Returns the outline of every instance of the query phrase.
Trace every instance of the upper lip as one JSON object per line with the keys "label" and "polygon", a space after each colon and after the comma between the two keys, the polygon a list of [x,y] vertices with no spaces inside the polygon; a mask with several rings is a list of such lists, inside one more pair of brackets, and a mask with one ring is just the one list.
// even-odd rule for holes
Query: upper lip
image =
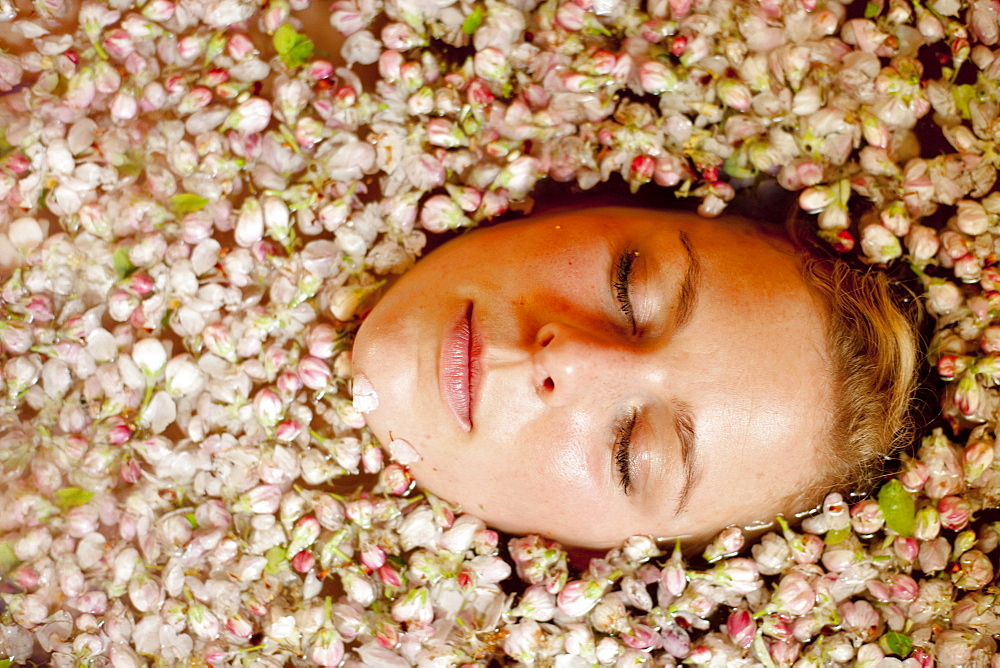
{"label": "upper lip", "polygon": [[475,398],[481,372],[481,338],[473,316],[473,303],[468,301],[460,314],[446,328],[440,351],[439,380],[440,391],[447,404],[458,420],[464,431],[471,431],[473,424],[472,418],[475,405]]}

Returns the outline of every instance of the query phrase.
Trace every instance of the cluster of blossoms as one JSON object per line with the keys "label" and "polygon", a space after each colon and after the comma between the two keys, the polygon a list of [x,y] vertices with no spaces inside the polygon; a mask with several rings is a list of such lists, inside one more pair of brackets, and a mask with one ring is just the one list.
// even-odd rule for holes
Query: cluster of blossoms
{"label": "cluster of blossoms", "polygon": [[[984,510],[1000,505],[1000,468],[995,431],[1000,394],[1000,195],[996,195],[1000,14],[995,0],[874,0],[861,7],[830,0],[513,0],[338,0],[321,8],[344,38],[339,54],[310,39],[299,17],[309,0],[124,0],[32,3],[30,12],[0,0],[0,110],[0,503],[0,665],[261,665],[438,666],[494,661],[544,665],[879,666],[994,666],[1000,607],[993,581],[1000,528]],[[925,283],[927,308],[939,321],[930,359],[949,386],[942,409],[964,446],[935,430],[874,497],[851,505],[835,494],[796,530],[785,523],[749,545],[740,530],[725,530],[697,559],[639,536],[576,573],[559,545],[532,536],[502,541],[480,521],[413,487],[403,446],[383,450],[364,429],[365,388],[351,387],[349,347],[358,312],[386,273],[405,271],[422,249],[426,234],[478,224],[525,202],[541,177],[591,186],[613,177],[698,198],[704,215],[718,215],[739,189],[774,179],[817,217],[820,235],[844,252],[856,246],[874,264],[905,258]],[[375,77],[373,86],[335,63],[342,59]],[[859,222],[848,213],[856,200],[867,204]]]}

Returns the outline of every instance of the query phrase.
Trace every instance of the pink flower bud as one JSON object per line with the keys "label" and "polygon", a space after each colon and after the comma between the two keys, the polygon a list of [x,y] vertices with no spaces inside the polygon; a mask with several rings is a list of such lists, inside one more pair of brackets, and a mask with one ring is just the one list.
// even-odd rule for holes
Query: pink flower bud
{"label": "pink flower bud", "polygon": [[800,573],[793,572],[784,576],[780,582],[777,589],[772,597],[772,603],[778,611],[782,611],[794,616],[804,615],[812,608],[815,602],[815,593],[805,576]]}
{"label": "pink flower bud", "polygon": [[361,562],[370,570],[375,571],[382,567],[386,562],[387,557],[385,551],[377,545],[369,543],[363,546],[361,552]]}
{"label": "pink flower bud", "polygon": [[367,473],[377,473],[382,469],[384,458],[382,449],[375,444],[369,443],[363,447],[361,459],[364,471]]}
{"label": "pink flower bud", "polygon": [[291,563],[294,570],[299,573],[308,573],[314,568],[316,561],[315,556],[309,550],[303,550],[296,553],[292,559]]}
{"label": "pink flower bud", "polygon": [[544,637],[539,623],[531,619],[523,619],[516,624],[508,625],[509,634],[504,638],[503,649],[506,654],[516,661],[524,663],[534,663],[539,645]]}
{"label": "pink flower bud", "polygon": [[169,21],[174,14],[175,10],[175,4],[170,0],[153,0],[142,7],[142,15],[151,21],[160,22],[164,22]]}
{"label": "pink flower bud", "polygon": [[276,425],[275,438],[280,441],[288,443],[294,441],[302,432],[301,424],[294,420],[283,420]]}
{"label": "pink flower bud", "polygon": [[228,631],[239,638],[250,638],[254,632],[254,627],[248,620],[241,615],[238,614],[227,619],[224,625]]}
{"label": "pink flower bud", "polygon": [[280,506],[282,495],[281,488],[276,485],[259,485],[237,499],[233,508],[238,512],[251,512],[257,514],[274,514]]}
{"label": "pink flower bud", "polygon": [[769,644],[769,652],[773,660],[781,665],[790,665],[794,663],[798,657],[802,647],[800,643],[792,640],[786,640],[782,641],[774,641]]}
{"label": "pink flower bud", "polygon": [[876,263],[887,263],[899,257],[902,253],[899,239],[881,224],[870,224],[862,230],[861,247],[866,256]]}
{"label": "pink flower bud", "polygon": [[994,449],[992,445],[984,441],[978,440],[967,445],[964,451],[963,460],[966,480],[971,481],[978,479],[983,473],[992,463],[994,456]]}
{"label": "pink flower bud", "polygon": [[639,66],[638,74],[640,84],[644,91],[651,94],[660,94],[670,92],[678,86],[678,80],[676,74],[664,64],[658,61],[652,60],[647,60]]}
{"label": "pink flower bud", "polygon": [[310,650],[309,657],[310,661],[319,666],[339,666],[342,662],[345,651],[345,647],[343,642],[337,634],[327,629],[323,629],[317,635]]}
{"label": "pink flower bud", "polygon": [[138,341],[134,344],[132,352],[132,359],[143,373],[149,378],[153,378],[158,377],[165,366],[167,361],[167,353],[162,343],[157,338],[146,338]]}
{"label": "pink flower bud", "polygon": [[[532,585],[521,595],[518,605],[511,610],[511,615],[543,622],[551,620],[556,608],[556,598],[541,585]],[[596,614],[597,608],[592,614]]]}
{"label": "pink flower bud", "polygon": [[963,233],[975,236],[985,233],[991,224],[990,217],[982,204],[974,200],[960,200],[956,205],[957,209],[955,219],[955,226]]}
{"label": "pink flower bud", "polygon": [[219,628],[219,621],[215,614],[204,605],[200,604],[195,604],[188,607],[187,622],[187,627],[195,636],[205,639],[211,639],[218,636]]}
{"label": "pink flower bud", "polygon": [[242,61],[257,53],[257,51],[252,40],[246,35],[242,33],[235,33],[230,36],[226,45],[227,52],[235,61]]}
{"label": "pink flower bud", "polygon": [[890,575],[887,579],[890,586],[890,594],[894,600],[908,603],[914,600],[919,592],[919,587],[914,579],[908,575],[900,573]]}
{"label": "pink flower bud", "polygon": [[648,155],[639,155],[633,159],[630,167],[628,180],[633,187],[647,183],[653,178],[656,167],[656,160],[652,157]]}
{"label": "pink flower bud", "polygon": [[397,588],[402,586],[402,580],[399,572],[389,564],[384,564],[376,570],[376,572],[380,580],[387,586]]}
{"label": "pink flower bud", "polygon": [[615,591],[604,596],[595,606],[591,612],[589,618],[591,624],[596,631],[608,634],[620,634],[628,628],[628,612],[620,594]]}
{"label": "pink flower bud", "polygon": [[297,521],[291,533],[291,541],[286,550],[289,554],[296,554],[312,545],[318,537],[320,532],[320,525],[317,519],[311,516],[306,516]]}
{"label": "pink flower bud", "polygon": [[328,359],[332,358],[339,346],[337,345],[339,337],[337,330],[328,324],[321,323],[311,327],[306,334],[305,339],[306,345],[310,355],[320,359]]}
{"label": "pink flower bud", "polygon": [[969,550],[962,555],[959,560],[961,571],[954,584],[961,589],[972,590],[981,589],[993,580],[994,568],[989,558],[979,550]]}
{"label": "pink flower bud", "polygon": [[9,575],[10,580],[14,582],[19,587],[25,590],[31,590],[38,586],[39,576],[38,572],[25,563],[13,570],[15,571]]}
{"label": "pink flower bud", "polygon": [[878,503],[872,499],[866,499],[856,504],[852,507],[850,512],[851,518],[851,523],[855,532],[864,535],[873,534],[881,529],[884,523],[884,519]]}
{"label": "pink flower bud", "polygon": [[752,94],[749,88],[743,83],[735,79],[729,78],[721,78],[716,85],[719,98],[724,104],[738,111],[745,111],[749,109],[752,101]]}
{"label": "pink flower bud", "polygon": [[721,531],[705,550],[703,554],[704,558],[711,563],[725,556],[732,555],[740,551],[743,547],[745,543],[745,538],[742,531],[737,527],[728,527]]}
{"label": "pink flower bud", "polygon": [[211,90],[205,87],[195,87],[186,93],[177,106],[177,113],[183,115],[187,115],[204,108],[211,103],[213,96]]}
{"label": "pink flower bud", "polygon": [[933,258],[938,252],[940,245],[938,238],[937,232],[932,228],[916,224],[912,224],[906,237],[905,242],[911,258],[920,264]]}
{"label": "pink flower bud", "polygon": [[869,580],[864,584],[872,597],[881,602],[887,602],[891,600],[891,594],[889,586],[884,582],[877,580]]}
{"label": "pink flower bud", "polygon": [[726,625],[727,632],[730,638],[737,646],[745,649],[749,647],[753,641],[757,631],[757,626],[748,610],[736,610],[730,614],[727,620]]}
{"label": "pink flower bud", "polygon": [[925,464],[921,460],[908,457],[904,459],[903,467],[898,477],[901,483],[906,490],[912,492],[917,492],[921,490],[926,483],[929,477],[929,472]]}
{"label": "pink flower bud", "polygon": [[664,567],[661,574],[659,586],[666,591],[672,596],[677,597],[683,592],[687,585],[687,575],[679,552],[675,552],[675,558],[671,558]]}
{"label": "pink flower bud", "polygon": [[954,530],[960,530],[966,526],[970,520],[972,511],[971,506],[968,501],[960,497],[954,496],[948,496],[941,499],[938,504],[938,512],[940,517],[941,526],[947,529]]}
{"label": "pink flower bud", "polygon": [[271,121],[272,107],[269,101],[258,97],[251,97],[236,108],[226,120],[226,126],[246,134],[260,132],[267,128]]}
{"label": "pink flower bud", "polygon": [[898,535],[894,540],[894,550],[897,556],[902,560],[907,562],[911,562],[915,560],[919,553],[919,544],[917,539],[913,538],[906,538]]}
{"label": "pink flower bud", "polygon": [[371,526],[373,515],[373,507],[370,500],[362,498],[348,503],[345,508],[345,517],[362,528],[366,528]]}
{"label": "pink flower bud", "polygon": [[274,391],[266,388],[260,390],[254,398],[253,405],[254,414],[261,425],[267,427],[272,427],[279,421],[284,411],[284,407],[280,398]]}
{"label": "pink flower bud", "polygon": [[325,361],[316,357],[306,356],[300,360],[296,370],[305,387],[315,390],[324,390],[328,388],[332,379],[331,372]]}
{"label": "pink flower bud", "polygon": [[486,529],[482,529],[474,534],[473,545],[473,549],[477,555],[487,555],[491,556],[496,554],[499,542],[499,537],[496,531]]}
{"label": "pink flower bud", "polygon": [[558,596],[557,605],[560,611],[571,617],[580,617],[593,609],[603,594],[603,587],[596,581],[575,580],[567,583]]}
{"label": "pink flower bud", "polygon": [[108,432],[108,442],[113,445],[122,445],[129,441],[133,434],[132,428],[126,423],[119,419],[111,427]]}
{"label": "pink flower bud", "polygon": [[931,283],[927,288],[927,307],[930,312],[935,315],[946,315],[951,313],[961,306],[964,299],[960,289],[953,283],[945,281]]}
{"label": "pink flower bud", "polygon": [[106,32],[103,41],[103,46],[106,52],[113,58],[121,61],[134,52],[135,48],[132,38],[123,28],[116,28]]}
{"label": "pink flower bud", "polygon": [[381,489],[390,494],[397,496],[405,496],[411,491],[415,483],[414,479],[407,468],[397,463],[391,463],[380,471],[379,480],[379,485]]}

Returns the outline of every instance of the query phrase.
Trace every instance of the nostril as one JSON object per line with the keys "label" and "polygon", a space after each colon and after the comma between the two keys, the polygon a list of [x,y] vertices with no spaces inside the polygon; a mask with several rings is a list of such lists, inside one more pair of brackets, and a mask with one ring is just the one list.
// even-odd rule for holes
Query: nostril
{"label": "nostril", "polygon": [[554,389],[554,382],[550,376],[544,379],[543,385],[545,389],[550,391]]}

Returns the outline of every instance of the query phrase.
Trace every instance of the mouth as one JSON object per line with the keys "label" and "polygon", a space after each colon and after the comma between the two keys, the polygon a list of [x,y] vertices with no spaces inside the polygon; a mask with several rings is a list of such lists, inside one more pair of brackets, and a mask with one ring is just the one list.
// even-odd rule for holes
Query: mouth
{"label": "mouth", "polygon": [[481,371],[481,343],[472,317],[473,303],[468,302],[458,317],[450,323],[446,330],[440,353],[439,382],[442,395],[464,431],[469,432],[472,428],[473,402]]}

